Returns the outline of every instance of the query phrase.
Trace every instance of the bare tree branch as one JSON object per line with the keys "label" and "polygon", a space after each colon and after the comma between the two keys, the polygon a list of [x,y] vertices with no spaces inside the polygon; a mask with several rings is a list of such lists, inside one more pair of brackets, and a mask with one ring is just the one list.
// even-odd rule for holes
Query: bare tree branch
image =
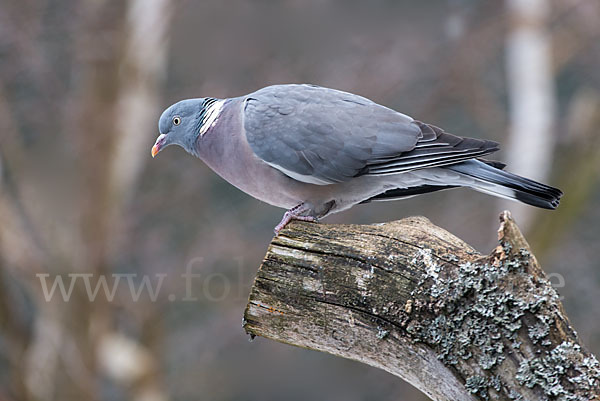
{"label": "bare tree branch", "polygon": [[274,238],[256,278],[245,313],[244,327],[248,333],[356,360],[385,370],[408,381],[434,400],[504,400],[515,399],[542,400],[555,399],[588,400],[600,397],[600,367],[595,357],[585,350],[571,326],[556,293],[532,254],[527,243],[508,212],[503,212],[498,233],[500,244],[489,256],[482,256],[464,242],[423,218],[410,218],[380,225],[358,226],[295,223]]}

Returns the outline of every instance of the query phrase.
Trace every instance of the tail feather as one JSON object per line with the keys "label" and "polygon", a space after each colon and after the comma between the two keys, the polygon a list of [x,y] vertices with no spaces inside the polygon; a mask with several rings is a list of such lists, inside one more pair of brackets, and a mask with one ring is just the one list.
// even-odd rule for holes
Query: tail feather
{"label": "tail feather", "polygon": [[535,206],[548,209],[554,209],[558,206],[560,199],[563,194],[559,189],[513,174],[504,171],[478,160],[469,160],[463,162],[444,167],[445,168],[476,179],[476,183],[473,187],[473,189],[493,194],[497,196],[513,199]]}

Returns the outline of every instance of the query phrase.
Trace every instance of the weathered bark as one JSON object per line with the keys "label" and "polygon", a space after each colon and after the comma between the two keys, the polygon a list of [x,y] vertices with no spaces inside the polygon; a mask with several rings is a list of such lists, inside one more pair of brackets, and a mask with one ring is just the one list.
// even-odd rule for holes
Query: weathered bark
{"label": "weathered bark", "polygon": [[586,351],[568,321],[558,297],[508,212],[503,212],[498,234],[500,245],[488,256],[483,256],[464,242],[419,216],[390,223],[364,226],[315,224],[295,222],[274,238],[255,280],[244,316],[244,326],[247,332],[293,345],[326,352],[378,367],[406,380],[435,400],[545,400],[549,399],[572,400],[598,399],[600,392],[600,367],[595,357]]}

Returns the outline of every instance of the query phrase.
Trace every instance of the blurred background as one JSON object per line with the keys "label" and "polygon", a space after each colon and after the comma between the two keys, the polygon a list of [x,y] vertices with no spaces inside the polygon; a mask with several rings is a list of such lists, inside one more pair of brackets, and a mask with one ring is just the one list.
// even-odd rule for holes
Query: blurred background
{"label": "blurred background", "polygon": [[561,188],[566,194],[558,210],[550,212],[508,203],[468,190],[444,191],[399,202],[362,205],[326,219],[327,223],[375,223],[422,214],[487,254],[496,244],[497,215],[506,207],[512,211],[561,296],[573,324],[590,351],[600,354],[600,263],[597,255],[600,233],[600,4],[595,0],[419,1],[357,0],[2,0],[0,12],[0,400],[143,400],[427,400],[401,379],[365,365],[257,338],[251,343],[240,325],[250,285],[283,210],[262,204],[227,184],[198,160],[172,147],[153,160],[150,156],[161,111],[175,101],[190,97],[234,97],[276,83],[311,83],[354,92],[456,134],[491,139],[504,145],[495,158],[510,163],[507,169]]}

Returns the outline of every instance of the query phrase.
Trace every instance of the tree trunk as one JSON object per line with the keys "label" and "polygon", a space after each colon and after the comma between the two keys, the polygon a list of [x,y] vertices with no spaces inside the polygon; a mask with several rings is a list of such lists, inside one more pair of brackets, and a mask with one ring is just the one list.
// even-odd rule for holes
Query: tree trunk
{"label": "tree trunk", "polygon": [[[551,22],[552,2],[544,0],[507,0],[506,5],[508,17],[508,28],[506,42],[506,70],[509,101],[510,131],[505,152],[507,164],[513,172],[541,182],[547,181],[554,161],[555,133],[555,79],[552,68],[552,37],[549,28]],[[526,204],[518,203],[509,205],[524,231],[528,232],[535,215]],[[502,205],[508,205],[508,200],[501,199]]]}
{"label": "tree trunk", "polygon": [[587,351],[570,325],[558,297],[508,212],[503,212],[498,233],[500,245],[488,256],[481,255],[466,243],[421,217],[409,218],[390,223],[364,226],[348,225],[328,225],[294,222],[273,239],[255,280],[244,316],[244,328],[250,334],[355,360],[383,369],[411,383],[434,400],[581,400],[598,399],[600,392],[600,367],[596,358]]}

